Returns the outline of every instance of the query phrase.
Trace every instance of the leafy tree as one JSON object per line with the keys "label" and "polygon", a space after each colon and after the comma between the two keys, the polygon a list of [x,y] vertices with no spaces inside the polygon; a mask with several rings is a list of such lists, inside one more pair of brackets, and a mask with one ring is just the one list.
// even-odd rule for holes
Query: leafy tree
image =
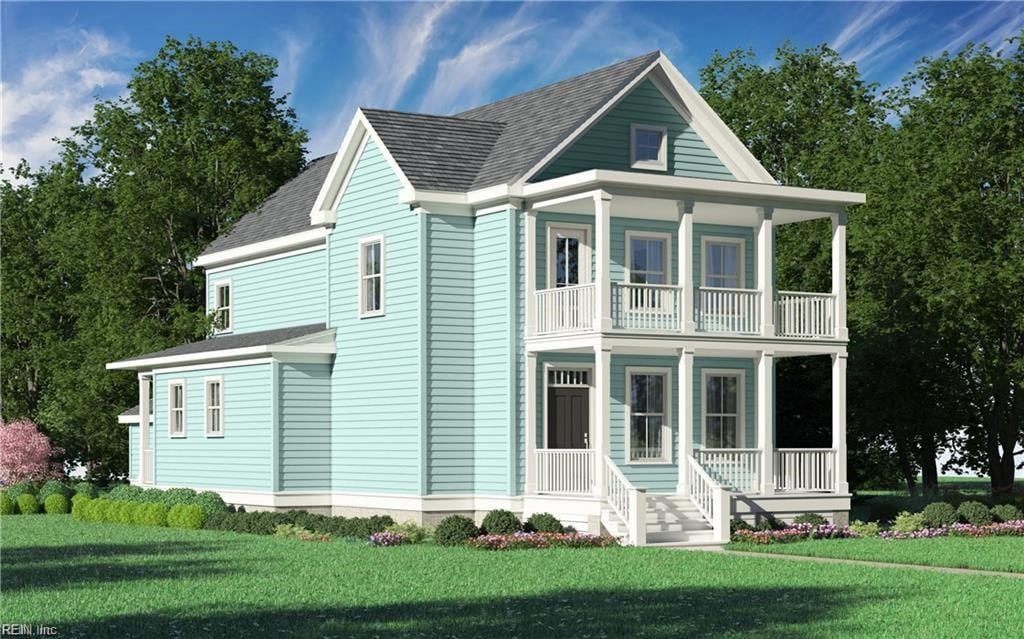
{"label": "leafy tree", "polygon": [[9,485],[20,482],[53,479],[63,476],[61,463],[55,459],[61,451],[52,447],[49,438],[38,430],[35,424],[28,420],[17,420],[9,423],[0,422],[0,485]]}

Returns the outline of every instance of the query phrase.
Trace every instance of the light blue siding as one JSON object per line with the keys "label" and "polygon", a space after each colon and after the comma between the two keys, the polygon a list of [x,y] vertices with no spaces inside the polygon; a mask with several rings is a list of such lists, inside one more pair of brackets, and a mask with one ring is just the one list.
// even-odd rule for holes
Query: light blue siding
{"label": "light blue siding", "polygon": [[[369,141],[358,160],[337,212],[337,226],[330,236],[330,325],[337,330],[337,350],[331,382],[332,432],[331,442],[332,488],[339,491],[419,494],[425,487],[421,486],[423,456],[421,452],[420,305],[420,241],[418,217],[397,199],[402,184],[373,140]],[[360,319],[358,315],[358,240],[379,234],[384,235],[385,315]]]}
{"label": "light blue siding", "polygon": [[137,481],[141,479],[140,475],[141,471],[140,466],[141,452],[140,447],[141,443],[140,426],[137,424],[128,425],[128,432],[129,478],[132,480]]}
{"label": "light blue siding", "polygon": [[207,275],[207,312],[212,314],[215,301],[215,287],[217,283],[230,280],[231,285],[233,324],[231,333],[235,334],[325,322],[326,297],[325,250],[319,250],[280,258],[260,263],[221,270]]}
{"label": "light blue siding", "polygon": [[745,435],[746,440],[744,447],[756,447],[758,444],[756,440],[756,381],[754,360],[741,358],[694,357],[694,445],[702,445],[703,423],[702,419],[703,371],[707,369],[732,369],[742,371],[744,399],[743,403]]}
{"label": "light blue siding", "polygon": [[[272,388],[269,362],[242,366],[229,366],[184,372],[156,373],[154,384],[155,449],[154,480],[157,485],[175,485],[203,488],[270,490],[272,483]],[[224,406],[223,411],[224,437],[206,438],[204,422],[205,396],[204,377],[223,377]],[[186,438],[170,438],[168,426],[168,383],[179,379],[186,383]]]}
{"label": "light blue siding", "polygon": [[590,169],[604,169],[630,171],[630,128],[632,124],[649,124],[666,127],[669,141],[668,175],[733,180],[732,174],[672,105],[650,80],[646,80],[634,89],[538,175],[537,179],[542,180]]}
{"label": "light blue siding", "polygon": [[279,452],[279,490],[329,490],[331,481],[331,453],[330,366],[325,363],[280,363],[278,367]]}
{"label": "light blue siding", "polygon": [[[611,361],[611,387],[609,448],[611,456],[629,480],[637,486],[658,493],[675,493],[678,481],[677,453],[678,449],[678,386],[676,378],[678,358],[658,356],[624,356],[613,355]],[[627,421],[629,394],[626,374],[629,367],[658,369],[666,373],[671,406],[668,422],[672,434],[671,463],[629,463],[628,458],[629,425]]]}

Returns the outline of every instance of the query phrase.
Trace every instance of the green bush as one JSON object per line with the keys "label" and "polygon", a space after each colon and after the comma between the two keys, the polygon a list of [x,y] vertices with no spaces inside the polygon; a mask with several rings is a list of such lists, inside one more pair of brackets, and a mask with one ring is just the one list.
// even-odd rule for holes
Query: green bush
{"label": "green bush", "polygon": [[527,521],[525,527],[529,532],[540,532],[561,533],[564,529],[560,521],[554,515],[546,513],[536,513],[530,516]]}
{"label": "green bush", "polygon": [[5,493],[0,493],[0,515],[5,515],[16,514],[16,506],[14,501]]}
{"label": "green bush", "polygon": [[934,502],[926,506],[921,512],[924,522],[927,527],[934,527],[951,526],[957,522],[957,518],[956,509],[950,504],[946,502]]}
{"label": "green bush", "polygon": [[744,520],[739,518],[733,519],[730,523],[730,534],[734,534],[739,531],[747,531],[752,530],[752,526]]}
{"label": "green bush", "polygon": [[167,525],[174,528],[193,529],[201,529],[207,517],[206,511],[200,506],[192,504],[178,504],[170,508],[167,515]]}
{"label": "green bush", "polygon": [[170,508],[176,505],[194,505],[202,507],[207,515],[228,511],[228,507],[220,496],[216,492],[206,491],[199,493],[189,488],[175,488],[166,490],[154,489],[145,489],[138,486],[126,484],[121,484],[114,487],[105,497],[112,500],[118,501],[142,503],[162,503]]}
{"label": "green bush", "polygon": [[443,519],[436,528],[434,535],[436,543],[443,546],[456,546],[465,545],[468,540],[478,535],[479,530],[473,521],[466,517],[458,515],[452,515]]}
{"label": "green bush", "polygon": [[424,542],[431,537],[431,529],[411,522],[407,523],[398,523],[388,526],[384,531],[402,535],[407,543],[416,544]]}
{"label": "green bush", "polygon": [[118,484],[111,489],[105,496],[105,498],[117,501],[142,502],[146,491],[141,487],[129,484]]}
{"label": "green bush", "polygon": [[918,531],[925,528],[924,517],[919,513],[912,513],[904,511],[896,515],[892,526],[892,530],[903,533],[908,533]]}
{"label": "green bush", "polygon": [[779,521],[771,514],[761,514],[759,517],[754,529],[758,531],[766,531],[781,530],[786,525]]}
{"label": "green bush", "polygon": [[131,524],[135,523],[135,508],[136,504],[131,502],[122,501],[112,504],[108,511],[108,515],[110,523]]}
{"label": "green bush", "polygon": [[803,513],[803,514],[796,516],[793,521],[794,524],[810,524],[814,526],[820,526],[828,523],[828,520],[824,517],[815,513]]}
{"label": "green bush", "polygon": [[523,526],[520,520],[515,514],[510,511],[501,509],[497,509],[489,512],[484,518],[481,527],[482,531],[487,534],[512,534],[523,530]]}
{"label": "green bush", "polygon": [[957,510],[958,517],[965,522],[977,526],[987,525],[993,523],[993,515],[989,508],[983,503],[976,501],[968,501],[961,503]]}
{"label": "green bush", "polygon": [[34,494],[24,492],[17,497],[16,502],[19,513],[25,515],[39,513],[39,503]]}
{"label": "green bush", "polygon": [[6,488],[4,492],[8,495],[10,499],[16,503],[21,495],[26,494],[36,495],[36,489],[30,482],[20,482],[11,485],[10,487]]}
{"label": "green bush", "polygon": [[50,480],[43,484],[38,493],[39,501],[45,503],[48,497],[54,494],[60,494],[69,499],[73,496],[74,492],[73,490],[57,480]]}
{"label": "green bush", "polygon": [[168,516],[169,510],[166,505],[157,503],[148,503],[143,505],[134,518],[138,519],[138,523],[149,526],[163,527],[168,525]]}
{"label": "green bush", "polygon": [[49,495],[44,501],[44,509],[47,514],[67,514],[70,509],[70,503],[67,497],[62,493],[57,492]]}
{"label": "green bush", "polygon": [[99,492],[95,485],[88,482],[80,482],[74,485],[73,489],[76,495],[84,494],[91,499],[94,499],[98,497]]}
{"label": "green bush", "polygon": [[91,523],[107,521],[108,516],[107,512],[115,502],[101,498],[92,499],[84,503],[84,511],[83,520]]}
{"label": "green bush", "polygon": [[356,518],[334,517],[301,511],[249,512],[242,511],[232,512],[217,512],[208,516],[204,524],[204,528],[245,533],[271,535],[279,524],[293,524],[311,531],[316,534],[342,538],[346,537],[364,539],[374,532],[381,532],[396,522],[389,516],[374,516],[366,518]]}
{"label": "green bush", "polygon": [[861,537],[878,537],[880,530],[880,525],[876,522],[864,522],[859,520],[855,520],[849,526],[852,531]]}
{"label": "green bush", "polygon": [[207,515],[211,515],[215,513],[228,511],[228,506],[217,492],[210,491],[203,491],[198,494],[192,504],[202,507]]}
{"label": "green bush", "polygon": [[83,493],[77,493],[72,499],[72,507],[71,511],[73,519],[77,521],[87,521],[86,512],[88,508],[88,504],[93,500],[89,496]]}
{"label": "green bush", "polygon": [[994,519],[1000,522],[1004,522],[1015,521],[1024,519],[1021,510],[1012,504],[999,504],[990,509]]}

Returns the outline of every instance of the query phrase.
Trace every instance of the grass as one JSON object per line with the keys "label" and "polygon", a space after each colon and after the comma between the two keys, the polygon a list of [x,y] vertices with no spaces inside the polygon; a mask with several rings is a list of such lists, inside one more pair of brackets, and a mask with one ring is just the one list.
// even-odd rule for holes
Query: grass
{"label": "grass", "polygon": [[897,637],[1014,636],[1024,624],[1024,580],[778,560],[659,549],[607,549],[489,552],[428,546],[372,548],[360,543],[317,543],[213,531],[190,531],[73,522],[68,516],[5,516],[2,521],[3,596],[0,611],[3,623],[39,623],[56,626],[62,637],[296,636],[301,637],[650,637],[666,639],[682,636]]}
{"label": "grass", "polygon": [[785,544],[757,545],[753,544],[729,544],[730,549],[752,552],[834,558],[972,569],[1020,573],[1024,573],[1024,537],[990,537],[986,538],[940,537],[927,539],[887,540],[878,538],[804,541]]}

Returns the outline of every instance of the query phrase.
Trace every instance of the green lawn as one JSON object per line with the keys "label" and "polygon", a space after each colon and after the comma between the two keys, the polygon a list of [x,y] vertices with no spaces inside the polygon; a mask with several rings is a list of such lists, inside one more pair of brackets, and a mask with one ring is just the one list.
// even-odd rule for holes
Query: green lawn
{"label": "green lawn", "polygon": [[874,561],[1024,573],[1024,537],[993,537],[976,539],[960,537],[940,537],[939,538],[908,540],[863,539],[815,540],[773,545],[731,544],[730,549],[754,552]]}
{"label": "green lawn", "polygon": [[337,637],[651,637],[667,639],[683,636],[906,637],[1015,636],[1024,625],[1024,580],[801,562],[660,549],[558,550],[495,553],[427,546],[372,548],[360,543],[318,543],[209,531],[188,531],[73,522],[68,516],[5,516],[2,521],[2,622],[56,625],[62,637],[332,636]]}

